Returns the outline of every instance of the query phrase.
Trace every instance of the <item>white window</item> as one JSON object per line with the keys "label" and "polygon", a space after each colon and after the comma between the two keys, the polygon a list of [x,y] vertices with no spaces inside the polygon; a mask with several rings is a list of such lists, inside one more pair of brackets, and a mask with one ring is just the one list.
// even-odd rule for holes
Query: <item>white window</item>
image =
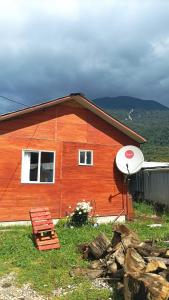
{"label": "white window", "polygon": [[44,151],[24,150],[22,153],[22,167],[21,182],[24,183],[53,183],[54,181],[54,161],[55,159],[54,152]]}
{"label": "white window", "polygon": [[93,151],[91,150],[79,150],[79,165],[93,165]]}

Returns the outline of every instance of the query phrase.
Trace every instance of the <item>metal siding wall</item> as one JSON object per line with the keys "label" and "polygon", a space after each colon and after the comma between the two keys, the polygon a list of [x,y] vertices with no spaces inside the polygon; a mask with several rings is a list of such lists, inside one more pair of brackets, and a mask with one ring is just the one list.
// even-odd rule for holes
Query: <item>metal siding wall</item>
{"label": "metal siding wall", "polygon": [[143,189],[144,199],[151,201],[152,201],[151,192],[153,189],[152,185],[152,181],[151,178],[152,178],[150,173],[146,171],[147,172],[143,172],[143,176],[144,180],[143,185]]}
{"label": "metal siding wall", "polygon": [[146,200],[169,206],[169,169],[164,169],[162,170],[145,170],[138,173],[131,181],[131,189],[132,193],[135,192],[142,192],[143,194],[143,200]]}
{"label": "metal siding wall", "polygon": [[149,172],[149,179],[151,183],[151,187],[150,187],[149,191],[145,196],[149,195],[150,202],[151,201],[155,202],[169,206],[169,171],[157,171],[155,172]]}

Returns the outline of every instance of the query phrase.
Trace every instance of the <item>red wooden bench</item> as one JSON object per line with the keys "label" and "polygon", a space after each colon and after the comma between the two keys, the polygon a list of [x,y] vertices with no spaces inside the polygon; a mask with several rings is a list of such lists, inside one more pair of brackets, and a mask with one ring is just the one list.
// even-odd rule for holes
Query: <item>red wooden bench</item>
{"label": "red wooden bench", "polygon": [[56,233],[49,209],[46,207],[40,207],[36,208],[32,208],[30,211],[30,217],[32,225],[33,233],[35,240],[36,245],[38,250],[40,250],[59,249],[60,245],[58,237]]}

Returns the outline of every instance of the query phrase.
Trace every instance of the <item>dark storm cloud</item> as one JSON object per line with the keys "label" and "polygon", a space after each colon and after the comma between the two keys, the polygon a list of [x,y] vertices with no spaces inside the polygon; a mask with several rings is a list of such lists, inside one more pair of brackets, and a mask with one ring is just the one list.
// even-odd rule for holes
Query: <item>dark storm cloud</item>
{"label": "dark storm cloud", "polygon": [[[1,42],[0,53],[0,94],[31,104],[44,100],[66,95],[73,91],[82,91],[90,98],[105,96],[130,95],[147,99],[155,99],[169,106],[169,1],[141,1],[137,0],[115,1],[94,0],[90,1],[80,0],[51,1],[39,0],[31,1],[13,0],[0,1],[1,6],[0,17],[0,38]],[[10,110],[11,104],[1,100],[1,111]],[[12,108],[16,109],[17,105]]]}

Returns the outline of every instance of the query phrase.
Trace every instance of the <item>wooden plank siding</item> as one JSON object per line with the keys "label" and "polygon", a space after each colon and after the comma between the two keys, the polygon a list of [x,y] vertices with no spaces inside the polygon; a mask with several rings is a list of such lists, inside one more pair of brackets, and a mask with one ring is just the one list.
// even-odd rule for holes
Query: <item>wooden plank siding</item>
{"label": "wooden plank siding", "polygon": [[[124,209],[126,209],[126,194],[123,187],[123,175],[116,169],[114,161],[117,151],[123,146],[129,144],[139,146],[136,142],[97,116],[93,113],[74,101],[70,101],[56,106],[26,114],[20,117],[4,121],[0,123],[0,221],[6,221],[29,220],[29,209],[33,207],[46,206],[50,208],[53,217],[58,218],[64,217],[69,210],[69,206],[74,207],[78,201],[83,199],[94,202],[94,213],[101,216],[112,215],[118,215]],[[50,183],[46,184],[42,183],[37,184],[33,183],[21,183],[21,173],[22,149],[43,150],[54,151],[56,156],[55,173],[55,183]],[[93,166],[78,166],[78,149],[93,150],[93,158],[94,162]]]}

